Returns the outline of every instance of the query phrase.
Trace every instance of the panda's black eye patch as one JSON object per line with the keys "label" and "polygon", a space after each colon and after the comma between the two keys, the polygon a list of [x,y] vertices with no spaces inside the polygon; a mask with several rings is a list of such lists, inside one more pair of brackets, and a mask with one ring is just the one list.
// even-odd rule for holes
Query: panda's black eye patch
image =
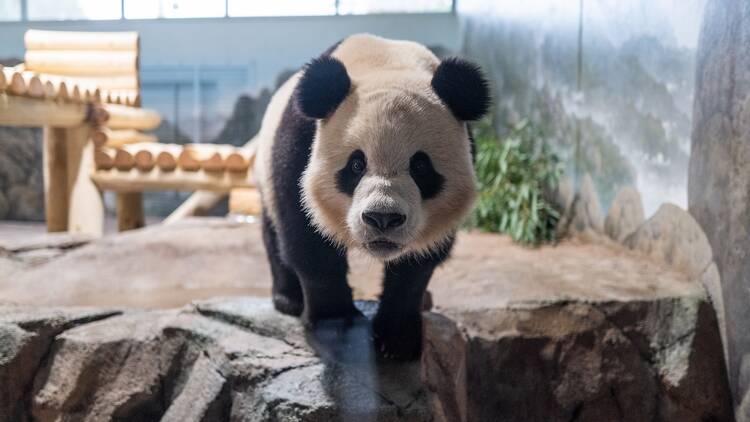
{"label": "panda's black eye patch", "polygon": [[355,150],[350,156],[345,167],[339,170],[336,175],[336,180],[338,189],[349,196],[353,196],[354,191],[366,170],[366,158],[364,154],[361,150]]}
{"label": "panda's black eye patch", "polygon": [[438,195],[442,189],[445,181],[444,177],[435,170],[429,157],[426,153],[419,151],[412,156],[410,160],[410,175],[417,185],[423,199],[431,199]]}

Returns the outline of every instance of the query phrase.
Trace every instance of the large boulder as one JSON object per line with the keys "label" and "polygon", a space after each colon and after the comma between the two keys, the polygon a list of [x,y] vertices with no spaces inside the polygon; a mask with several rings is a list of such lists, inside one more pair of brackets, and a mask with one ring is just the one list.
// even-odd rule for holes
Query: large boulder
{"label": "large boulder", "polygon": [[196,302],[182,309],[155,311],[115,311],[35,309],[0,305],[0,416],[4,420],[27,420],[300,421],[360,420],[365,421],[451,421],[543,420],[618,421],[662,420],[669,421],[732,420],[732,416],[718,332],[711,308],[698,289],[680,297],[626,302],[527,302],[481,310],[454,309],[425,314],[425,348],[422,364],[376,364],[370,349],[351,349],[358,363],[340,364],[320,360],[308,343],[298,320],[276,313],[267,298],[227,298]]}
{"label": "large boulder", "polygon": [[712,262],[712,249],[701,227],[690,214],[676,205],[667,203],[662,205],[655,214],[624,240],[625,245],[655,259],[666,263],[693,278],[699,277],[709,266]]}
{"label": "large boulder", "polygon": [[710,305],[700,295],[692,297],[655,299],[650,301],[614,302],[523,303],[503,309],[448,311],[452,321],[443,316],[432,314],[427,317],[426,353],[422,361],[427,387],[438,400],[440,413],[445,421],[513,421],[518,420],[571,421],[679,421],[732,420],[732,410],[715,318]]}
{"label": "large boulder", "polygon": [[102,309],[70,308],[51,309],[12,305],[2,305],[0,309],[0,421],[28,421],[29,417],[26,406],[34,383],[34,379],[40,372],[50,352],[53,343],[58,335],[77,326],[89,323],[116,315],[118,311]]}
{"label": "large boulder", "polygon": [[[688,195],[689,210],[703,228],[712,247],[720,276],[727,317],[726,326],[729,353],[730,379],[734,394],[735,405],[747,409],[750,398],[750,386],[741,387],[739,382],[742,359],[750,352],[750,229],[750,121],[750,74],[746,71],[750,66],[750,55],[746,52],[750,40],[750,8],[746,2],[737,0],[707,2],[696,59],[696,80],[691,153],[689,166]],[[740,416],[740,411],[737,418],[750,422],[750,415],[746,412]]]}
{"label": "large boulder", "polygon": [[636,230],[643,222],[645,218],[640,193],[634,188],[629,186],[623,188],[618,191],[610,207],[606,218],[604,222],[604,228],[605,232],[609,237],[618,242],[622,242],[625,238]]}

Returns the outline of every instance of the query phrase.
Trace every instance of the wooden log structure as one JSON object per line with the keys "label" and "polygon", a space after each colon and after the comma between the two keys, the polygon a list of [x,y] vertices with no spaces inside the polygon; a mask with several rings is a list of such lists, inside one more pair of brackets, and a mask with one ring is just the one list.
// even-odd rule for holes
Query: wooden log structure
{"label": "wooden log structure", "polygon": [[106,122],[106,126],[112,129],[150,130],[155,128],[161,123],[161,117],[157,112],[149,110],[114,104],[103,104],[102,108],[108,115]]}
{"label": "wooden log structure", "polygon": [[254,188],[235,188],[230,191],[229,196],[229,212],[233,214],[250,215],[260,215],[262,210],[260,194],[258,190]]}
{"label": "wooden log structure", "polygon": [[118,231],[123,231],[137,229],[145,226],[145,219],[142,192],[118,192],[116,195],[116,212],[118,224]]}
{"label": "wooden log structure", "polygon": [[106,51],[137,51],[139,42],[139,37],[137,32],[93,32],[59,31],[29,30],[25,33],[24,40],[25,46],[27,50],[83,50]]}
{"label": "wooden log structure", "polygon": [[123,149],[117,149],[115,155],[114,162],[114,166],[117,170],[122,171],[128,171],[132,169],[135,165],[135,160],[132,154]]}
{"label": "wooden log structure", "polygon": [[[229,172],[241,174],[247,172],[251,165],[254,158],[248,150],[227,145],[209,144],[191,144],[187,145],[165,144],[154,142],[123,143],[119,148],[111,148],[107,145],[98,148],[100,158],[97,163],[97,168],[106,169],[111,169],[110,160],[114,163],[114,167],[126,171],[132,168],[129,156],[133,157],[135,166],[143,171],[149,171],[155,167],[159,168],[164,171],[173,171],[176,167],[186,172],[195,172],[201,170],[212,172]],[[134,158],[140,155],[140,159]]]}
{"label": "wooden log structure", "polygon": [[126,75],[136,73],[138,66],[138,56],[136,51],[107,51],[43,50],[27,50],[24,58],[24,62],[27,69],[37,72],[58,75],[83,76]]}
{"label": "wooden log structure", "polygon": [[[164,224],[170,224],[189,216],[200,215],[213,208],[224,196],[222,192],[204,191],[199,191],[194,193],[164,220]],[[257,142],[258,134],[238,150],[242,151],[242,156],[248,158],[242,160],[240,166],[235,170],[230,169],[233,165],[228,164],[229,171],[246,171],[253,165],[256,154]],[[228,157],[226,161],[230,161]]]}
{"label": "wooden log structure", "polygon": [[87,117],[87,106],[83,104],[52,102],[18,96],[0,94],[0,125],[15,126],[33,126],[72,127],[83,125]]}
{"label": "wooden log structure", "polygon": [[188,207],[209,205],[231,191],[235,210],[244,213],[259,213],[259,196],[250,173],[254,158],[254,146],[239,148],[228,145],[204,144],[179,145],[158,143],[155,136],[143,133],[158,126],[162,119],[156,112],[137,108],[140,104],[138,68],[139,41],[137,33],[84,33],[29,30],[26,35],[25,64],[12,67],[0,67],[0,125],[44,126],[45,194],[49,231],[65,230],[101,235],[103,230],[103,190],[115,191],[117,199],[118,229],[127,230],[143,226],[142,191],[175,190],[202,191],[198,201],[188,201]]}
{"label": "wooden log structure", "polygon": [[190,191],[201,190],[228,193],[231,189],[239,187],[254,187],[251,173],[244,174],[227,172],[215,173],[207,172],[202,170],[190,172],[177,168],[173,171],[166,172],[157,167],[146,173],[134,168],[128,171],[120,171],[115,168],[109,171],[99,170],[92,173],[91,178],[101,190],[110,190],[118,192],[134,192],[167,190]]}
{"label": "wooden log structure", "polygon": [[110,129],[105,127],[101,127],[96,130],[93,135],[92,138],[97,147],[101,147],[105,146],[113,148],[119,148],[128,144],[139,143],[153,143],[158,141],[156,135],[146,134],[136,130],[131,130],[127,129],[119,130]]}
{"label": "wooden log structure", "polygon": [[11,94],[16,95],[22,95],[26,94],[27,89],[26,82],[21,72],[17,71],[15,68],[9,67],[2,67],[0,70],[3,74],[4,85],[4,89]]}

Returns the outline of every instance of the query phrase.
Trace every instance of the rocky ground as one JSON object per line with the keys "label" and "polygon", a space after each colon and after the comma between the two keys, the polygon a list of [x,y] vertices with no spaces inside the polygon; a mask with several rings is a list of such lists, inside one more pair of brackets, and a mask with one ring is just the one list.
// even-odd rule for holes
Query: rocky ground
{"label": "rocky ground", "polygon": [[[79,236],[50,235],[31,229],[16,229],[15,234],[0,237],[0,275],[0,297],[22,304],[78,306],[105,306],[159,308],[182,306],[193,300],[228,295],[270,295],[270,275],[258,224],[237,223],[221,218],[201,218],[170,226],[156,226],[108,237],[89,243]],[[656,260],[643,259],[642,255],[614,244],[601,244],[569,239],[558,245],[532,249],[515,245],[507,237],[476,232],[461,232],[451,260],[437,271],[430,284],[436,306],[444,308],[481,308],[503,306],[512,302],[563,300],[618,300],[629,298],[671,297],[697,288],[683,274]],[[358,299],[375,299],[379,291],[380,265],[356,254],[352,259],[351,281]]]}
{"label": "rocky ground", "polygon": [[[0,298],[8,303],[0,306],[0,380],[0,420],[233,420],[326,421],[330,420],[385,421],[552,421],[733,420],[718,322],[701,280],[705,272],[690,269],[711,264],[711,257],[687,241],[666,241],[690,231],[679,224],[679,211],[666,208],[649,221],[633,224],[622,244],[600,237],[565,241],[556,247],[522,248],[501,236],[462,232],[453,259],[436,273],[430,288],[436,308],[425,316],[425,350],[421,364],[403,365],[374,363],[366,328],[333,334],[361,362],[343,365],[321,361],[309,346],[298,321],[275,313],[266,297],[271,283],[257,224],[238,224],[224,219],[198,219],[171,226],[157,226],[96,240],[60,235],[29,234],[25,227],[0,235]],[[379,265],[353,256],[352,283],[359,298],[374,298],[378,290]]]}

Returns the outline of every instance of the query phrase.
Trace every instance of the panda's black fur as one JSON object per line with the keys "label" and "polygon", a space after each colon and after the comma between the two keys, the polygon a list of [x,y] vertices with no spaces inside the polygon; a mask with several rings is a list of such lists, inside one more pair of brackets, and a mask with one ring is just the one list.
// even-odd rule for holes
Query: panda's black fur
{"label": "panda's black fur", "polygon": [[[283,112],[271,151],[271,172],[275,209],[276,225],[265,214],[262,220],[264,240],[273,277],[273,303],[280,312],[302,317],[307,327],[313,331],[321,323],[333,320],[349,322],[362,318],[352,299],[352,291],[347,282],[348,263],[345,250],[336,246],[316,231],[303,207],[300,179],[308,164],[316,131],[316,120],[330,115],[350,91],[350,82],[343,64],[330,55],[336,46],[308,64]],[[421,307],[424,293],[434,270],[449,256],[454,240],[452,236],[426,256],[405,258],[386,263],[380,305],[372,324],[375,347],[381,355],[400,360],[411,360],[419,357],[422,343]],[[476,69],[462,61],[450,61],[442,71],[440,66],[432,84],[436,92],[458,119],[465,120],[477,119],[486,109],[487,96],[477,92],[477,87],[486,85]],[[444,179],[429,165],[430,172],[418,184],[424,198],[439,194]],[[350,175],[339,175],[340,189],[353,193],[358,180]],[[467,92],[477,96],[474,101],[466,100],[457,92],[456,77],[469,88]],[[331,169],[332,172],[341,172],[347,169]]]}

